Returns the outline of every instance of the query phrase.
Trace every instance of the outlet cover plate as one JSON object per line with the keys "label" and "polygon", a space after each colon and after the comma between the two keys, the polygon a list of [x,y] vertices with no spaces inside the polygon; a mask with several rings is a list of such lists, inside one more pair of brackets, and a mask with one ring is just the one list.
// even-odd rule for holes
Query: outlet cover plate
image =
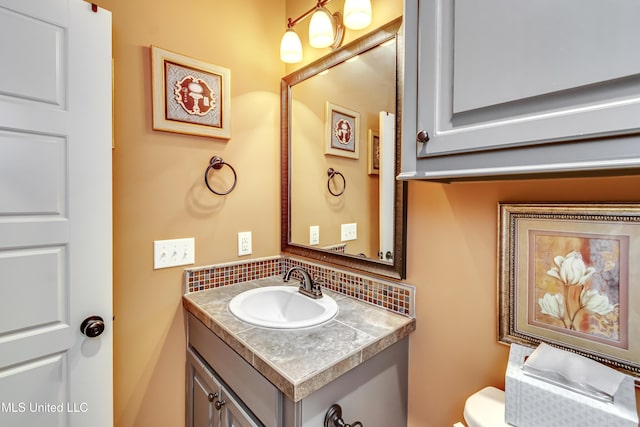
{"label": "outlet cover plate", "polygon": [[161,240],[154,241],[154,269],[159,269],[183,265],[195,264],[195,238],[181,238],[183,239]]}
{"label": "outlet cover plate", "polygon": [[248,255],[252,253],[252,234],[249,230],[245,232],[238,232],[238,256]]}
{"label": "outlet cover plate", "polygon": [[309,244],[312,245],[318,245],[319,243],[319,235],[320,231],[318,225],[313,225],[315,226],[310,226],[310,239]]}

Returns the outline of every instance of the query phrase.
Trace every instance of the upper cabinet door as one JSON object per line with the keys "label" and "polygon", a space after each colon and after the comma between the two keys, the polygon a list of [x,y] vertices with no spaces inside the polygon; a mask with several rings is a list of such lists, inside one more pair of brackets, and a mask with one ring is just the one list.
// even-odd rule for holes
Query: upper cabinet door
{"label": "upper cabinet door", "polygon": [[[613,3],[600,0],[405,0],[405,70],[402,179],[462,179],[556,172],[585,172],[633,168],[640,166],[640,24],[640,2],[636,0],[617,0]],[[417,141],[420,130],[423,142]]]}

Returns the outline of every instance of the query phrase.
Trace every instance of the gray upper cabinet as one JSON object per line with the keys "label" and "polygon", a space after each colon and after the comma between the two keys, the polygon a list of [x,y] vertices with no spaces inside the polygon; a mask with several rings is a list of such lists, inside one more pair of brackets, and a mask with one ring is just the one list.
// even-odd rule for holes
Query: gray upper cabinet
{"label": "gray upper cabinet", "polygon": [[404,73],[401,179],[457,180],[540,174],[565,174],[627,173],[640,167],[640,1],[558,0],[405,0]]}

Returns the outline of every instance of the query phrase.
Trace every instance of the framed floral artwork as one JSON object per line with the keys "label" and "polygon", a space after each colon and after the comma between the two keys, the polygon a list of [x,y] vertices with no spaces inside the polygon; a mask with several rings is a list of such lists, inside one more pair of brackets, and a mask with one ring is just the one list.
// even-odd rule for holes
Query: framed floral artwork
{"label": "framed floral artwork", "polygon": [[379,133],[369,128],[368,135],[368,163],[367,161],[369,175],[375,174],[379,174],[380,168],[380,144]]}
{"label": "framed floral artwork", "polygon": [[230,70],[156,47],[151,46],[153,115],[153,129],[158,130],[226,139],[230,139]]}
{"label": "framed floral artwork", "polygon": [[333,155],[357,159],[359,158],[359,137],[360,115],[358,112],[331,103],[327,101],[325,118],[326,122],[326,135],[325,154]]}
{"label": "framed floral artwork", "polygon": [[632,375],[638,384],[640,377],[640,340],[632,338],[640,336],[640,312],[634,307],[640,307],[640,263],[634,261],[640,259],[640,204],[523,204],[499,203],[499,254],[498,305],[499,342],[535,346],[544,342],[591,358]]}

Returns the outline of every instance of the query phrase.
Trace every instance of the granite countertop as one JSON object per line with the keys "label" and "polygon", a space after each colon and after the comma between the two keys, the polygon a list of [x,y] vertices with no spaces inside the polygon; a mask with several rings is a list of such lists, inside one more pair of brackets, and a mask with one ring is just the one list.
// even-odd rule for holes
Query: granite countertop
{"label": "granite countertop", "polygon": [[[415,320],[331,291],[323,289],[323,292],[336,300],[339,310],[335,318],[316,327],[292,330],[272,329],[254,326],[237,319],[228,309],[228,303],[235,296],[247,290],[262,286],[285,285],[280,277],[271,277],[187,294],[183,296],[183,307],[195,316],[289,398],[295,402],[304,398],[408,335],[415,330]],[[298,282],[293,280],[288,283],[297,286]]]}

